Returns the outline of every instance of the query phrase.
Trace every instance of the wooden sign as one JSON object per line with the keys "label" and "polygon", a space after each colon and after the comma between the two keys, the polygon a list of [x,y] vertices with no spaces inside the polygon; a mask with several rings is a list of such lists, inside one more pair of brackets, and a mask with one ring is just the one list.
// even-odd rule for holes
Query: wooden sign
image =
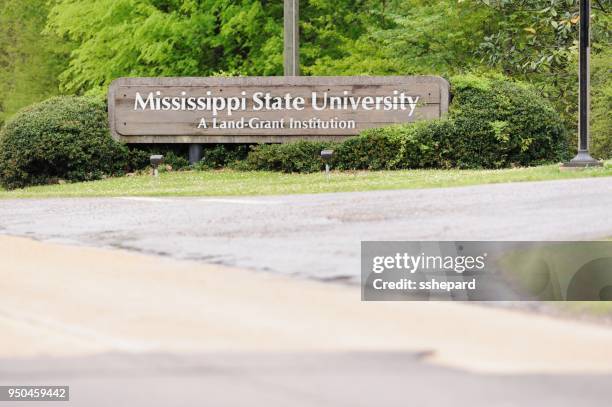
{"label": "wooden sign", "polygon": [[364,129],[439,117],[447,113],[449,100],[449,84],[442,77],[422,76],[392,76],[388,77],[244,77],[122,78],[115,80],[110,87],[108,96],[110,128],[114,139],[130,143],[231,143],[284,142],[299,139],[336,139],[357,134]]}

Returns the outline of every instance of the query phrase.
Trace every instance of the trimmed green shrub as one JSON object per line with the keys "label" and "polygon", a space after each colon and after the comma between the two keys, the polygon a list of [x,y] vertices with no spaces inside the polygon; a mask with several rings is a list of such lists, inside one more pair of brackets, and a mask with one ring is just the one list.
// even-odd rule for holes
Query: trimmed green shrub
{"label": "trimmed green shrub", "polygon": [[95,180],[108,176],[122,174],[129,166],[128,148],[113,140],[110,136],[105,102],[100,99],[85,97],[55,97],[22,110],[6,123],[0,134],[0,184],[7,188],[17,188],[32,185],[49,183],[56,179],[71,181]]}
{"label": "trimmed green shrub", "polygon": [[132,145],[133,146],[128,146],[129,151],[128,152],[128,160],[131,164],[131,168],[134,170],[140,170],[144,169],[150,165],[150,157],[153,153],[146,149],[139,148]]}
{"label": "trimmed green shrub", "polygon": [[320,171],[324,164],[320,157],[321,150],[330,147],[332,143],[309,141],[297,141],[292,143],[280,144],[262,144],[254,147],[248,155],[244,164],[243,169],[306,173]]}
{"label": "trimmed green shrub", "polygon": [[168,151],[164,156],[164,164],[171,166],[173,170],[178,170],[187,169],[190,165],[189,160],[181,155],[178,155],[172,151]]}
{"label": "trimmed green shrub", "polygon": [[201,160],[198,164],[198,169],[217,169],[225,167],[232,167],[246,158],[249,152],[249,146],[240,144],[217,144],[203,149],[203,156]]}
{"label": "trimmed green shrub", "polygon": [[452,81],[453,98],[448,118],[366,130],[359,135],[337,143],[310,142],[306,141],[278,145],[260,145],[253,148],[246,159],[245,168],[256,170],[266,170],[290,172],[312,172],[321,170],[323,163],[319,156],[322,148],[333,148],[336,152],[333,162],[334,168],[347,170],[358,169],[376,170],[414,168],[500,168],[518,165],[533,165],[549,162],[557,162],[567,158],[568,136],[559,116],[551,105],[533,89],[524,84],[511,81],[502,77],[485,78],[472,75],[454,77]]}
{"label": "trimmed green shrub", "polygon": [[344,142],[337,144],[333,147],[335,151],[333,164],[335,168],[348,170],[353,169],[382,170],[395,168],[397,153],[401,149],[402,138],[398,128],[389,127],[391,128],[380,128],[370,129],[364,132],[359,136],[346,139]]}
{"label": "trimmed green shrub", "polygon": [[402,144],[397,156],[395,168],[399,169],[422,168],[452,168],[455,164],[452,159],[455,154],[452,141],[455,131],[452,121],[444,119],[430,121],[423,121],[408,125],[397,126],[402,138]]}
{"label": "trimmed green shrub", "polygon": [[532,165],[564,159],[568,144],[568,136],[560,117],[551,105],[532,88],[524,84],[497,77],[490,79],[471,75],[455,77],[452,81],[454,97],[450,117],[453,127],[452,139],[447,140],[447,147],[453,147],[451,161],[454,167],[463,168],[499,168],[514,165]]}

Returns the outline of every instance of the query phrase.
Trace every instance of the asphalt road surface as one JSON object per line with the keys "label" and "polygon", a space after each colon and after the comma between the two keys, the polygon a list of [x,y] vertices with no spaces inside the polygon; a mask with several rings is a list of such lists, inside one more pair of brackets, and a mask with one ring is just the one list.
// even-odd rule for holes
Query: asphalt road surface
{"label": "asphalt road surface", "polygon": [[[441,406],[500,407],[514,406],[563,407],[586,406],[608,406],[610,398],[609,384],[612,376],[564,375],[483,375],[442,368],[421,363],[417,355],[400,353],[293,354],[231,354],[206,355],[134,355],[110,354],[70,359],[50,358],[33,361],[5,362],[0,365],[0,382],[9,378],[20,383],[70,385],[70,402],[51,403],[58,406],[117,407],[220,406],[291,407]],[[23,407],[38,407],[40,402],[22,402],[14,404]]]}
{"label": "asphalt road surface", "polygon": [[574,240],[612,237],[612,177],[561,181],[502,184],[454,188],[257,197],[210,198],[177,198],[139,197],[82,199],[0,200],[0,233],[32,237],[37,239],[125,249],[244,268],[294,274],[321,279],[356,279],[359,274],[361,240]]}

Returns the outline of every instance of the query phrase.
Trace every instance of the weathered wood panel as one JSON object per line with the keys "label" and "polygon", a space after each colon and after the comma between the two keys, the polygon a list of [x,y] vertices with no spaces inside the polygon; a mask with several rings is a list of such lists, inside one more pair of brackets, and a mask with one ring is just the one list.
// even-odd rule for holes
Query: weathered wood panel
{"label": "weathered wood panel", "polygon": [[[335,139],[357,134],[363,129],[419,120],[439,118],[448,111],[449,91],[448,82],[440,77],[414,76],[410,77],[259,77],[237,78],[122,78],[113,82],[109,91],[109,120],[113,137],[124,142],[139,143],[280,142],[302,139]],[[267,106],[262,104],[266,93],[281,99]],[[167,98],[169,110],[164,110],[162,98]],[[173,111],[172,97],[179,101]],[[213,112],[212,105],[219,107],[224,106]],[[191,106],[186,102],[192,97]]]}

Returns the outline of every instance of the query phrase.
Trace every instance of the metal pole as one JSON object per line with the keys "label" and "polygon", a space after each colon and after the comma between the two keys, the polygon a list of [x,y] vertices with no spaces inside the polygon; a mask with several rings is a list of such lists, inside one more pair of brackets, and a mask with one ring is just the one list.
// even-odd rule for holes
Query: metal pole
{"label": "metal pole", "polygon": [[579,44],[579,130],[578,154],[565,166],[576,167],[600,166],[602,163],[592,158],[589,153],[589,130],[590,108],[590,0],[580,0]]}
{"label": "metal pole", "polygon": [[589,120],[589,112],[590,68],[589,64],[590,50],[590,0],[580,0],[580,6],[579,47],[580,51],[579,58],[579,150],[584,151],[588,151]]}
{"label": "metal pole", "polygon": [[284,0],[284,76],[300,76],[299,67],[299,0]]}

